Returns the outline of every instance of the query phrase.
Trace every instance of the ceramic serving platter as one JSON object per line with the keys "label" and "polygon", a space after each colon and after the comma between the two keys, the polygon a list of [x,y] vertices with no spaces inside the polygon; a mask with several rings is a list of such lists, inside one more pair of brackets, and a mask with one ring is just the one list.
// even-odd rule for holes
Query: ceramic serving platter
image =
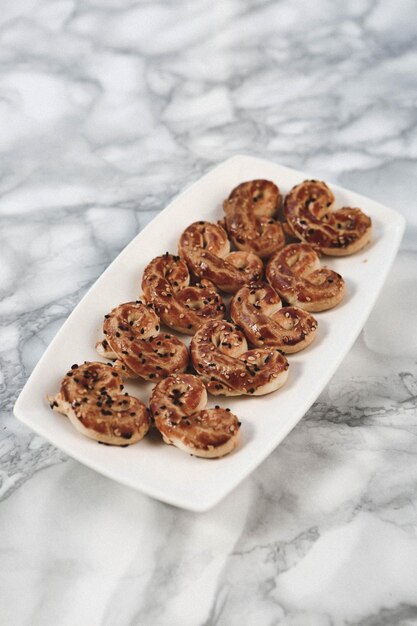
{"label": "ceramic serving platter", "polygon": [[[265,178],[274,181],[283,193],[310,176],[274,163],[246,156],[235,156],[222,163],[183,192],[134,238],[98,279],[71,314],[43,355],[18,398],[14,410],[16,417],[73,458],[108,477],[160,500],[193,511],[203,511],[209,509],[226,496],[233,497],[232,490],[272,452],[303,416],[326,385],[359,334],[381,289],[399,246],[404,228],[404,219],[397,212],[367,198],[331,184],[338,206],[361,207],[373,219],[373,241],[364,250],[352,256],[338,259],[327,257],[322,260],[324,264],[342,274],[346,281],[347,293],[345,300],[336,308],[316,315],[319,325],[317,338],[309,348],[289,358],[290,365],[288,381],[283,388],[267,396],[234,398],[210,397],[209,406],[216,404],[230,408],[242,421],[240,446],[231,454],[219,460],[206,460],[190,456],[172,446],[165,445],[155,431],[138,444],[123,448],[104,446],[84,437],[75,430],[67,418],[51,411],[44,396],[58,391],[61,379],[71,364],[91,360],[100,360],[93,347],[101,334],[103,316],[118,304],[137,298],[143,269],[152,258],[167,251],[176,252],[179,236],[190,223],[197,220],[217,221],[223,216],[222,201],[237,184],[250,179]],[[126,390],[147,403],[152,386],[146,383],[133,382],[126,385]]]}

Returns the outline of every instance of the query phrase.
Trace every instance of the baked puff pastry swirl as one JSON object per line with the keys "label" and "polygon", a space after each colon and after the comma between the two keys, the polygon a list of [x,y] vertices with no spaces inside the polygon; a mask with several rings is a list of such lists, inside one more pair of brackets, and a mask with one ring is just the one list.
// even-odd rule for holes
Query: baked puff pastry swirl
{"label": "baked puff pastry swirl", "polygon": [[332,270],[321,267],[318,255],[310,245],[300,243],[287,245],[270,259],[266,268],[266,276],[268,281],[283,299],[291,305],[298,307],[310,312],[317,312],[329,309],[335,306],[344,298],[345,284],[341,275]]}
{"label": "baked puff pastry swirl", "polygon": [[214,288],[212,283],[204,280],[196,285],[190,286],[190,275],[186,263],[178,256],[167,253],[152,260],[145,269],[142,280],[142,288],[146,301],[152,304],[163,323],[179,332],[187,334],[194,334],[199,327],[208,319],[221,319],[224,315],[225,307],[221,297]]}
{"label": "baked puff pastry swirl", "polygon": [[285,245],[285,237],[281,224],[272,218],[279,208],[281,203],[282,197],[278,188],[273,182],[266,180],[253,180],[242,183],[232,190],[227,200],[223,203],[226,219],[226,228],[234,244],[237,249],[255,253],[262,258],[267,258]]}
{"label": "baked puff pastry swirl", "polygon": [[179,242],[179,254],[187,263],[192,272],[201,279],[208,279],[220,290],[229,293],[234,293],[244,285],[261,279],[263,272],[263,264],[260,258],[252,252],[230,252],[230,244],[225,231],[220,225],[202,221],[191,224],[183,233]]}
{"label": "baked puff pastry swirl", "polygon": [[223,320],[208,322],[202,326],[193,338],[191,344],[191,357],[194,368],[204,381],[209,392],[214,395],[262,395],[275,391],[284,384],[287,378],[289,363],[279,350],[270,347],[260,348],[249,350],[245,336],[239,329],[232,324]]}
{"label": "baked puff pastry swirl", "polygon": [[115,359],[113,366],[124,378],[133,378],[137,377],[147,380],[158,380],[176,372],[182,372],[186,370],[189,360],[188,349],[179,339],[170,334],[160,332],[160,321],[154,310],[140,301],[124,303],[118,306],[105,316],[103,327],[105,338],[96,344],[96,348],[100,355],[108,359]]}
{"label": "baked puff pastry swirl", "polygon": [[285,200],[284,213],[289,227],[295,237],[327,255],[336,256],[344,256],[352,254],[360,250],[370,241],[372,232],[372,225],[370,217],[357,208],[344,207],[337,210],[331,210],[335,199],[332,192],[324,182],[315,180],[307,180],[292,188]]}
{"label": "baked puff pastry swirl", "polygon": [[135,397],[122,393],[123,387],[123,381],[119,374],[109,365],[97,362],[87,362],[81,365],[74,364],[62,380],[60,390],[57,395],[47,397],[52,409],[67,416],[73,425],[79,432],[88,437],[102,443],[122,446],[134,444],[142,439],[149,429],[149,416],[145,404]]}
{"label": "baked puff pastry swirl", "polygon": [[280,297],[270,285],[266,283],[246,286],[237,292],[230,303],[230,315],[233,321],[242,329],[250,344],[260,347],[271,346],[278,348],[285,353],[295,353],[307,347],[313,340],[317,331],[317,321],[311,314],[298,307],[283,307]]}
{"label": "baked puff pastry swirl", "polygon": [[210,409],[206,409],[207,401],[207,393],[204,384],[198,377],[188,374],[180,374],[171,376],[158,383],[154,389],[150,401],[150,409],[157,428],[161,433],[165,443],[173,445],[195,456],[207,458],[218,458],[231,452],[238,445],[240,423],[237,417],[227,409],[217,407]]}

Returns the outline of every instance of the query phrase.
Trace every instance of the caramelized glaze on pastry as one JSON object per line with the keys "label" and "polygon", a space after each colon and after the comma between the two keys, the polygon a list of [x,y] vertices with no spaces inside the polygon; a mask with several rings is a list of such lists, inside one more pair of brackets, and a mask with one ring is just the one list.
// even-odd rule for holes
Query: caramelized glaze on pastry
{"label": "caramelized glaze on pastry", "polygon": [[96,344],[97,351],[107,359],[115,359],[113,366],[123,377],[133,378],[137,377],[147,380],[159,380],[175,372],[184,372],[188,366],[189,356],[187,347],[175,336],[160,331],[160,321],[154,310],[138,301],[121,304],[104,317],[103,331],[105,338]]}
{"label": "caramelized glaze on pastry", "polygon": [[149,427],[149,416],[145,404],[135,397],[123,393],[123,381],[119,374],[109,365],[97,362],[87,362],[81,365],[74,364],[64,377],[61,383],[60,391],[57,395],[48,397],[51,408],[67,416],[75,428],[81,433],[90,438],[102,443],[121,446],[134,444],[141,440],[147,432]]}
{"label": "caramelized glaze on pastry", "polygon": [[209,392],[214,395],[262,395],[275,391],[284,384],[287,378],[289,365],[287,360],[280,351],[272,347],[258,348],[249,350],[245,336],[237,327],[230,323],[223,320],[208,322],[202,326],[193,338],[191,344],[191,357],[194,368],[203,379]]}
{"label": "caramelized glaze on pastry", "polygon": [[223,204],[226,217],[225,221],[227,230],[236,248],[243,251],[252,252],[263,258],[267,258],[285,245],[285,240],[282,225],[273,218],[279,208],[282,198],[279,189],[273,182],[266,180],[253,180],[242,183],[232,190],[228,198]]}
{"label": "caramelized glaze on pastry", "polygon": [[230,315],[232,319],[243,331],[250,344],[258,347],[271,346],[278,348],[285,353],[295,353],[307,347],[313,340],[317,331],[317,322],[311,314],[298,307],[282,307],[281,299],[274,289],[267,283],[262,283],[244,287],[236,293],[231,302],[230,309]]}
{"label": "caramelized glaze on pastry", "polygon": [[240,423],[237,417],[227,409],[217,407],[207,410],[207,394],[206,389],[201,379],[193,375],[187,374],[171,375],[157,384],[152,393],[150,401],[150,408],[156,426],[161,433],[165,442],[173,445],[195,456],[207,458],[218,458],[231,452],[238,445]]}
{"label": "caramelized glaze on pastry", "polygon": [[221,226],[208,222],[199,221],[192,224],[182,233],[179,243],[179,255],[185,259],[191,271],[201,279],[208,279],[219,289],[228,293],[235,293],[240,287],[253,281],[261,279],[263,272],[263,264],[260,258],[252,252],[230,252],[230,244],[225,231]]}
{"label": "caramelized glaze on pastry", "polygon": [[217,292],[211,282],[203,280],[196,285],[190,285],[190,275],[185,261],[174,255],[167,253],[152,260],[145,269],[142,280],[142,289],[147,302],[152,303],[162,322],[181,333],[192,334],[208,319],[221,319],[224,315],[225,307],[221,297]]}
{"label": "caramelized glaze on pastry", "polygon": [[363,248],[371,240],[372,226],[371,219],[358,208],[344,207],[333,211],[334,195],[327,185],[323,181],[307,180],[292,188],[285,201],[284,213],[291,231],[299,239],[325,254],[333,256],[344,256],[352,254]]}
{"label": "caramelized glaze on pastry", "polygon": [[269,282],[282,298],[289,304],[303,309],[310,312],[318,312],[334,307],[343,299],[345,287],[344,279],[337,273],[332,270],[321,267],[319,256],[310,245],[300,244],[288,244],[284,249],[272,256],[267,265],[266,275]]}

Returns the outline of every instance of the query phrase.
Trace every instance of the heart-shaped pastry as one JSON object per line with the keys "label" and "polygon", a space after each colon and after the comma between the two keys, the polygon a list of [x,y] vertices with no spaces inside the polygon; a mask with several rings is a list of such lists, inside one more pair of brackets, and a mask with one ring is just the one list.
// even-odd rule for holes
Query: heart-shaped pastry
{"label": "heart-shaped pastry", "polygon": [[296,238],[310,245],[325,254],[333,256],[344,256],[352,254],[364,247],[371,240],[372,226],[371,219],[361,209],[345,207],[336,210],[332,210],[335,198],[332,192],[324,182],[315,180],[307,180],[292,188],[285,200],[284,213],[289,227]]}
{"label": "heart-shaped pastry", "polygon": [[67,416],[77,430],[88,437],[102,443],[121,446],[130,445],[140,441],[148,431],[149,425],[149,416],[145,404],[135,397],[122,393],[123,383],[121,376],[109,365],[97,362],[87,362],[81,365],[74,364],[64,377],[61,383],[60,391],[57,395],[48,397],[51,408]]}
{"label": "heart-shaped pastry", "polygon": [[113,367],[125,378],[132,378],[139,377],[145,380],[159,380],[175,372],[184,372],[187,368],[189,358],[188,349],[179,339],[170,334],[160,332],[160,321],[151,305],[147,306],[140,301],[121,304],[105,316],[103,327],[105,339],[98,342],[96,348],[100,355],[108,359],[114,359]]}
{"label": "heart-shaped pastry", "polygon": [[317,331],[317,322],[311,314],[298,307],[282,307],[281,299],[275,290],[266,283],[242,287],[234,296],[230,305],[230,315],[232,319],[243,331],[250,344],[260,347],[267,346],[273,346],[286,353],[295,353],[307,347],[313,340]]}
{"label": "heart-shaped pastry", "polygon": [[182,233],[179,243],[179,255],[185,259],[191,271],[201,279],[208,279],[219,289],[228,293],[234,293],[244,285],[260,279],[263,273],[263,264],[260,258],[252,252],[230,252],[230,244],[225,231],[221,226],[208,222],[200,221],[192,224]]}
{"label": "heart-shaped pastry", "polygon": [[194,368],[203,379],[209,392],[214,395],[263,395],[276,390],[284,384],[287,378],[289,365],[287,360],[280,351],[271,347],[259,348],[249,350],[245,336],[239,329],[232,324],[223,320],[208,322],[202,326],[193,338],[191,344],[191,355]]}
{"label": "heart-shaped pastry", "polygon": [[232,190],[228,198],[223,204],[226,217],[226,227],[229,235],[237,249],[255,253],[262,258],[267,258],[285,245],[285,238],[282,225],[273,218],[280,206],[282,197],[278,188],[273,182],[266,180],[253,180],[242,183]]}
{"label": "heart-shaped pastry", "polygon": [[317,312],[329,309],[335,306],[344,298],[345,284],[341,275],[329,269],[321,267],[319,256],[312,247],[306,244],[289,244],[270,258],[266,268],[266,277],[270,284],[287,303],[310,312]]}
{"label": "heart-shaped pastry", "polygon": [[185,261],[176,256],[167,253],[155,258],[145,268],[142,280],[142,288],[146,301],[152,304],[163,323],[179,332],[193,334],[208,319],[220,319],[224,316],[225,306],[220,296],[209,281],[203,281],[195,285],[190,285],[190,275]]}
{"label": "heart-shaped pastry", "polygon": [[227,409],[218,407],[207,409],[207,393],[204,385],[200,378],[189,374],[177,374],[169,377],[158,383],[154,389],[150,401],[150,408],[156,426],[161,433],[165,442],[173,445],[195,456],[210,458],[218,458],[232,451],[238,445],[240,423],[237,417]]}

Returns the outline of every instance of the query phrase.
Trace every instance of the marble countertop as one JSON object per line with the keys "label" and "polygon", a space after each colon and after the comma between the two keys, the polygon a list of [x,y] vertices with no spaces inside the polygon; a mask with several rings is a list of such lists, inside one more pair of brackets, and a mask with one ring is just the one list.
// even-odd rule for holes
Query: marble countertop
{"label": "marble countertop", "polygon": [[[198,626],[203,625],[368,626],[417,624],[417,214],[415,209],[417,186],[417,23],[413,1],[355,0],[351,2],[253,1],[16,0],[2,5],[0,36],[1,79],[0,274],[0,386],[2,427],[0,433],[0,622],[17,626]],[[363,193],[400,211],[407,219],[407,231],[387,284],[358,341],[312,409],[273,454],[221,504],[206,514],[192,514],[155,501],[104,478],[67,457],[17,421],[11,413],[14,401],[41,354],[81,296],[125,245],[177,193],[217,163],[238,152],[264,157]]]}

